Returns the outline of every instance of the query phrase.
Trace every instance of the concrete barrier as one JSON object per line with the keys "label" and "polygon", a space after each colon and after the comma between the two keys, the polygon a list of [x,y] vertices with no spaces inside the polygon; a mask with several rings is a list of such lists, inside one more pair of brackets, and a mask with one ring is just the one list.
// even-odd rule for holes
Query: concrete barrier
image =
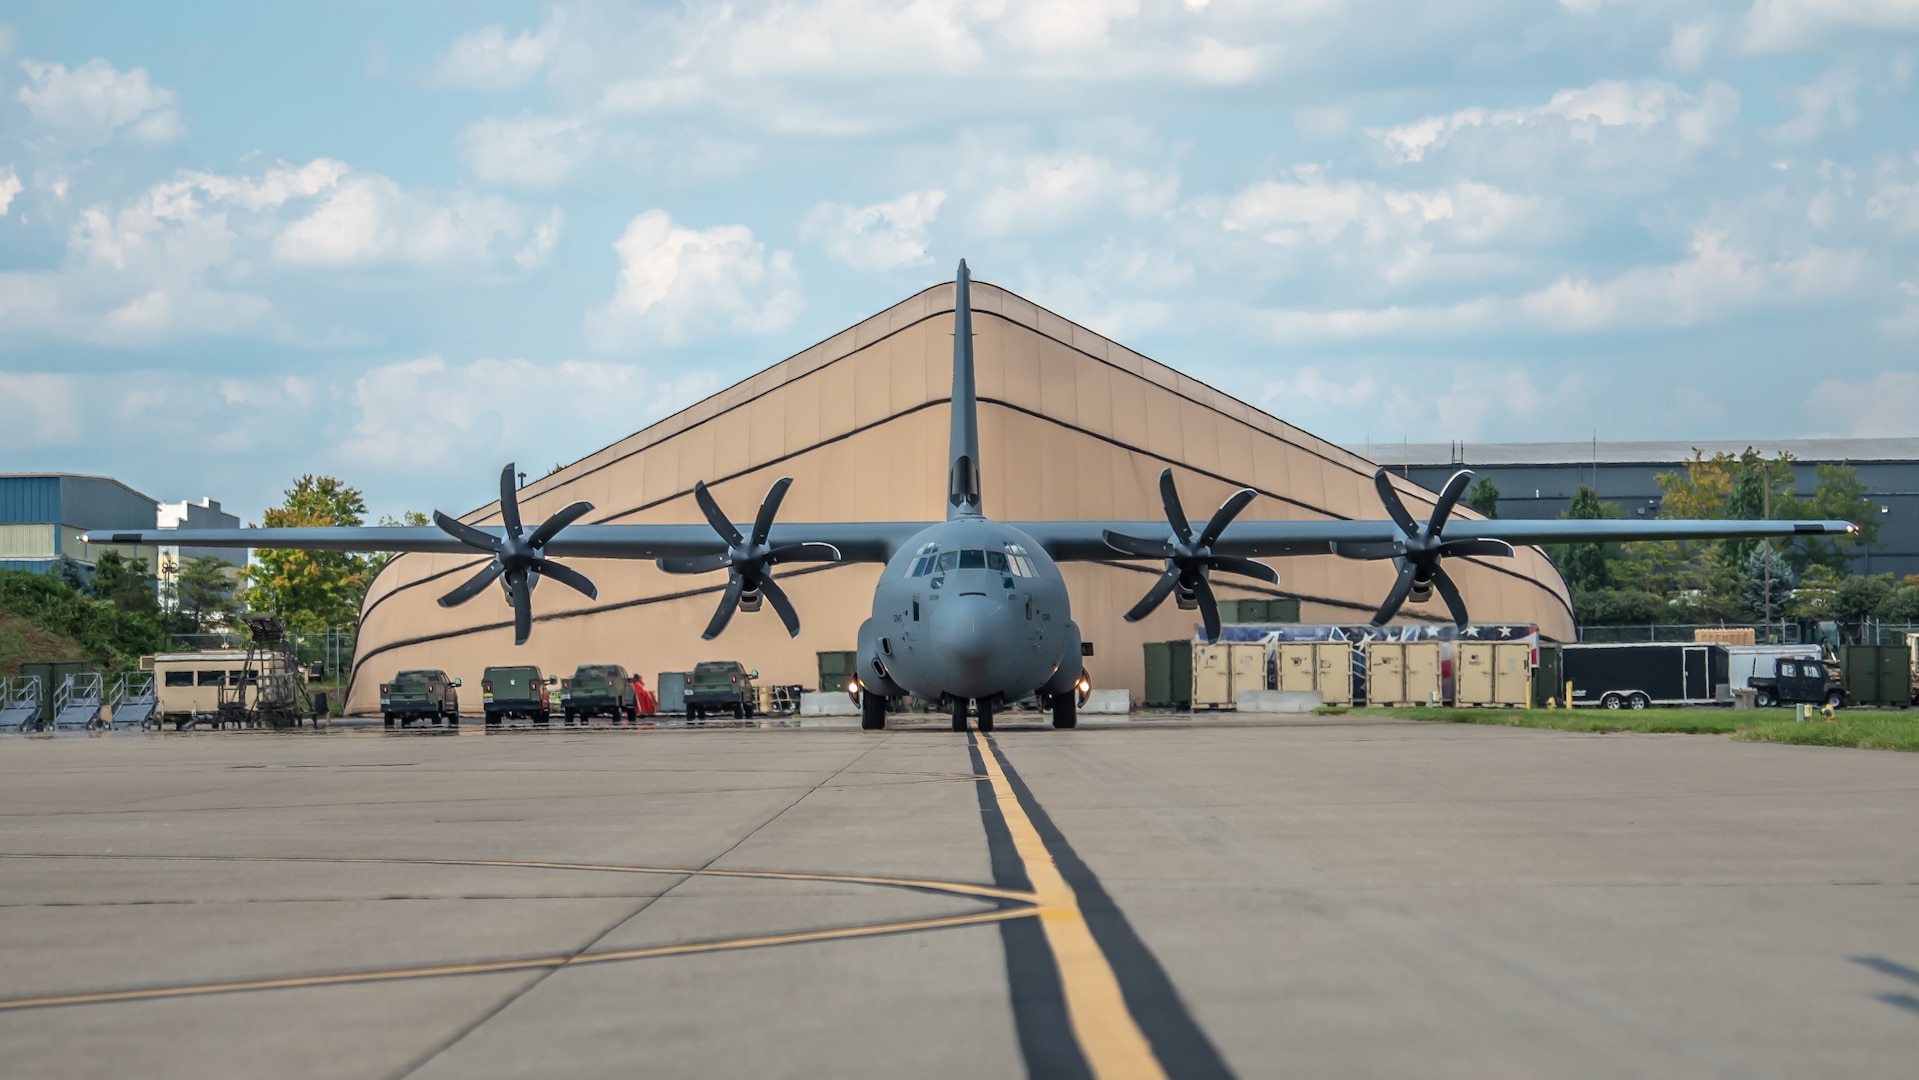
{"label": "concrete barrier", "polygon": [[859,716],[859,708],[844,691],[834,691],[821,693],[802,693],[799,714],[803,718],[837,716]]}
{"label": "concrete barrier", "polygon": [[1129,715],[1131,710],[1130,690],[1123,688],[1117,689],[1095,689],[1089,692],[1087,703],[1078,710],[1081,714],[1096,715]]}
{"label": "concrete barrier", "polygon": [[1248,689],[1239,691],[1236,696],[1238,711],[1242,713],[1307,713],[1323,705],[1323,699],[1319,691],[1285,691]]}

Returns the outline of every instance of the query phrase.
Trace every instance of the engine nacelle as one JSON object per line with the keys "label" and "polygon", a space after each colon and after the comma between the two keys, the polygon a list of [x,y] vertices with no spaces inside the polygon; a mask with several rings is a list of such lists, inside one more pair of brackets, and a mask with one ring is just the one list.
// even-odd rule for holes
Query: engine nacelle
{"label": "engine nacelle", "polygon": [[893,682],[887,665],[888,660],[881,642],[881,637],[872,619],[868,618],[862,622],[857,639],[856,675],[864,691],[878,694],[884,697],[902,697],[908,692]]}

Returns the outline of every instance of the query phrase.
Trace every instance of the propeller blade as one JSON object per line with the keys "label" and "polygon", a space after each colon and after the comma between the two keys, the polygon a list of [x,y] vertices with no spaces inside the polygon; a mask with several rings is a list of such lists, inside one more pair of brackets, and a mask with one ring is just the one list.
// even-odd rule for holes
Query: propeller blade
{"label": "propeller blade", "polygon": [[700,574],[727,568],[732,563],[730,554],[723,552],[707,555],[676,557],[663,557],[656,560],[656,564],[662,571],[673,574]]}
{"label": "propeller blade", "polygon": [[726,540],[731,547],[740,547],[744,539],[735,526],[728,520],[707,488],[703,481],[696,481],[694,491],[695,499],[708,522],[722,538]]}
{"label": "propeller blade", "polygon": [[729,580],[718,607],[702,636],[704,640],[712,640],[718,637],[725,629],[737,608],[744,585],[742,576],[736,571],[729,574]]}
{"label": "propeller blade", "polygon": [[513,575],[510,580],[513,601],[515,629],[515,647],[524,645],[530,635],[532,616],[530,605],[530,586],[526,573],[522,572]]}
{"label": "propeller blade", "polygon": [[1169,547],[1164,541],[1144,539],[1109,531],[1103,531],[1102,535],[1107,545],[1122,553],[1145,558],[1164,558],[1172,554]]}
{"label": "propeller blade", "polygon": [[1191,542],[1192,532],[1181,503],[1171,469],[1167,468],[1162,471],[1159,480],[1159,484],[1163,508],[1174,532],[1181,542]]}
{"label": "propeller blade", "polygon": [[1405,507],[1391,481],[1389,471],[1383,467],[1377,470],[1374,476],[1375,487],[1384,508],[1392,519],[1407,536],[1415,535],[1418,531],[1419,526]]}
{"label": "propeller blade", "polygon": [[1468,613],[1462,596],[1458,588],[1443,569],[1434,568],[1432,583],[1443,599],[1457,626],[1463,629],[1469,622]]}
{"label": "propeller blade", "polygon": [[1396,558],[1405,554],[1405,546],[1400,541],[1391,542],[1336,542],[1333,546],[1333,553],[1339,557],[1356,560],[1376,560],[1388,558]]}
{"label": "propeller blade", "polygon": [[1441,554],[1448,557],[1463,556],[1498,557],[1513,557],[1515,553],[1513,546],[1506,541],[1495,539],[1465,539],[1445,542],[1439,549]]}
{"label": "propeller blade", "polygon": [[1209,547],[1216,541],[1227,526],[1256,496],[1256,492],[1249,488],[1243,488],[1231,495],[1216,511],[1201,534],[1197,544],[1203,547]]}
{"label": "propeller blade", "polygon": [[1212,556],[1207,559],[1206,566],[1211,570],[1250,577],[1277,585],[1280,579],[1277,571],[1263,563],[1244,558],[1228,556]]}
{"label": "propeller blade", "polygon": [[1221,618],[1216,600],[1208,582],[1204,577],[1200,577],[1192,582],[1206,634],[1208,644],[1217,642],[1221,629]]}
{"label": "propeller blade", "polygon": [[465,544],[486,551],[497,551],[502,543],[500,538],[469,525],[436,510],[434,514],[434,521],[440,529]]}
{"label": "propeller blade", "polygon": [[775,548],[767,552],[764,560],[769,564],[788,562],[840,562],[843,557],[837,547],[829,543],[809,541]]}
{"label": "propeller blade", "polygon": [[438,600],[439,607],[448,608],[454,607],[464,603],[476,596],[500,576],[503,570],[498,560],[490,562],[473,577]]}
{"label": "propeller blade", "polygon": [[1459,500],[1465,492],[1473,476],[1470,470],[1460,470],[1450,477],[1442,490],[1429,521],[1428,531],[1435,536],[1440,533]]}
{"label": "propeller blade", "polygon": [[1124,615],[1124,621],[1133,622],[1140,620],[1156,609],[1172,591],[1179,579],[1179,571],[1170,570],[1160,576],[1141,600]]}
{"label": "propeller blade", "polygon": [[780,477],[769,489],[764,497],[755,520],[751,536],[754,547],[764,546],[778,510],[792,481],[792,477]]}
{"label": "propeller blade", "polygon": [[533,560],[532,566],[535,571],[544,577],[556,580],[585,595],[590,599],[597,599],[597,588],[591,581],[578,571],[570,567],[552,560],[542,558]]}
{"label": "propeller blade", "polygon": [[515,464],[510,462],[503,469],[500,480],[501,508],[502,520],[508,533],[516,536],[521,533],[521,521],[518,510],[517,499],[517,490],[514,482]]}
{"label": "propeller blade", "polygon": [[564,528],[595,508],[593,504],[583,501],[578,501],[567,506],[543,522],[527,541],[529,547],[540,548]]}
{"label": "propeller blade", "polygon": [[790,637],[797,638],[800,630],[800,620],[792,603],[784,591],[770,576],[762,575],[760,579],[760,590],[765,599],[771,604],[783,623]]}
{"label": "propeller blade", "polygon": [[1379,626],[1386,624],[1400,610],[1413,587],[1416,571],[1412,564],[1402,562],[1397,580],[1386,598],[1372,620],[1372,625]]}

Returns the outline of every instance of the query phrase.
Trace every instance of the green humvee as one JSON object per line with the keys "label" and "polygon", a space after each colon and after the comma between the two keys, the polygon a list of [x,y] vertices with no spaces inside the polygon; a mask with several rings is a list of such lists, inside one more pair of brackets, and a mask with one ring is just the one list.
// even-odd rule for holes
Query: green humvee
{"label": "green humvee", "polygon": [[754,715],[757,703],[757,690],[751,682],[759,676],[757,670],[749,671],[737,661],[710,661],[697,664],[688,679],[685,695],[686,715],[690,720],[711,714],[720,715],[731,714],[734,718],[744,719]]}
{"label": "green humvee", "polygon": [[550,705],[547,687],[558,680],[543,676],[538,666],[526,665],[491,667],[485,669],[483,680],[485,722],[488,727],[498,727],[508,717],[526,718],[543,727],[550,722]]}
{"label": "green humvee", "polygon": [[445,723],[451,726],[459,725],[459,708],[456,690],[461,684],[460,679],[449,679],[444,672],[436,669],[401,670],[391,682],[380,684],[381,710],[386,727],[405,726],[413,720],[431,720],[435,726]]}

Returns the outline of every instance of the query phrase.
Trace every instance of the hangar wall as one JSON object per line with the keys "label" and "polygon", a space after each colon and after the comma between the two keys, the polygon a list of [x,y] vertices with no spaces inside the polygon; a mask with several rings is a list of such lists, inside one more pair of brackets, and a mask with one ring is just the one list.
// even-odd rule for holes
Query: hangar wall
{"label": "hangar wall", "polygon": [[[1155,485],[1161,468],[1173,466],[1188,513],[1201,518],[1240,485],[1261,492],[1241,519],[1306,520],[1384,516],[1371,485],[1371,463],[990,284],[973,283],[985,511],[1004,520],[1093,518],[1163,520]],[[703,479],[736,522],[751,519],[766,488],[781,475],[794,477],[780,521],[934,521],[943,517],[954,288],[948,283],[934,287],[521,490],[522,515],[530,526],[578,498],[596,505],[586,523],[700,523],[691,485]],[[646,676],[716,658],[740,659],[769,682],[813,684],[817,651],[852,648],[880,569],[875,565],[809,567],[780,575],[803,620],[801,637],[789,640],[771,610],[738,615],[718,642],[699,639],[726,580],[723,573],[691,578],[662,574],[650,561],[568,560],[599,586],[596,602],[549,582],[534,593],[535,627],[527,646],[513,647],[510,611],[496,590],[449,611],[434,602],[484,562],[479,556],[408,554],[391,559],[368,591],[347,707],[357,714],[378,712],[378,683],[402,668],[440,668],[464,680],[473,704],[485,666],[528,662],[560,676],[582,663],[621,663]],[[1096,653],[1086,664],[1097,685],[1143,691],[1142,642],[1191,637],[1198,620],[1170,603],[1135,625],[1120,618],[1150,583],[1154,567],[1116,563],[1066,564],[1075,617]],[[1573,627],[1565,585],[1541,552],[1523,548],[1516,559],[1448,563],[1478,621],[1537,622],[1548,637],[1569,641]],[[1219,581],[1219,596],[1298,596],[1304,622],[1364,622],[1391,585],[1393,565],[1303,556],[1271,561],[1283,578],[1277,590]],[[1432,493],[1402,481],[1401,495],[1415,514],[1432,503]],[[1400,618],[1443,620],[1443,605],[1411,607]],[[496,502],[462,518],[472,524],[498,523]]]}

